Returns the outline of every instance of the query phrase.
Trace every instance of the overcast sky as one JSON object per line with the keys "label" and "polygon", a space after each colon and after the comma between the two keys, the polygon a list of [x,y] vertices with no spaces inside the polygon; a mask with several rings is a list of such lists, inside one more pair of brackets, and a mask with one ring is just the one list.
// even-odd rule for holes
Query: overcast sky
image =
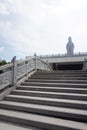
{"label": "overcast sky", "polygon": [[34,54],[35,52],[39,55],[48,54],[53,54],[66,53],[66,46],[68,39],[69,36],[72,36],[72,40],[75,45],[75,52],[87,52],[87,0],[0,0],[0,58],[4,59],[11,60],[14,55],[16,55],[18,59],[19,58],[24,58],[25,56],[29,56]]}

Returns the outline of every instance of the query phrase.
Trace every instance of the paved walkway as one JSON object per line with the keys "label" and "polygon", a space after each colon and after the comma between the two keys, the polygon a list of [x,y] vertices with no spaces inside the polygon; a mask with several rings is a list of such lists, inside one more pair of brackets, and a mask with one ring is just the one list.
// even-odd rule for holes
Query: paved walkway
{"label": "paved walkway", "polygon": [[41,130],[39,129],[35,129],[31,127],[26,127],[26,128],[23,126],[24,127],[17,125],[4,122],[0,122],[0,130]]}

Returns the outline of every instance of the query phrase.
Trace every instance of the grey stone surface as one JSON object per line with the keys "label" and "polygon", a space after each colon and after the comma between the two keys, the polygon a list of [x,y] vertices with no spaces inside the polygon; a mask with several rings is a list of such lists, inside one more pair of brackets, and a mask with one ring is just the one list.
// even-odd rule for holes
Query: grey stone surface
{"label": "grey stone surface", "polygon": [[76,114],[78,117],[78,114],[87,116],[87,111],[85,110],[80,110],[68,108],[57,107],[44,105],[43,107],[43,105],[31,104],[16,102],[6,101],[2,101],[1,100],[0,105],[10,105],[14,107],[18,107],[16,106],[26,108],[30,109],[28,108],[30,108],[34,109],[32,108],[37,109],[40,111],[41,110],[45,111],[43,110],[47,110],[49,112],[50,111],[52,111],[55,112],[53,111],[58,112],[63,112],[68,114],[69,113]]}
{"label": "grey stone surface", "polygon": [[[31,129],[31,127],[30,126],[41,129],[54,130],[87,130],[87,88],[86,77],[85,79],[81,81],[78,77],[78,75],[81,79],[82,75],[87,74],[87,72],[77,71],[66,71],[58,72],[41,72],[39,76],[39,72],[35,73],[35,75],[31,76],[31,81],[27,80],[23,80],[23,84],[19,83],[17,89],[12,91],[12,93],[6,96],[3,101],[0,102],[0,120],[6,121],[12,123],[15,123],[14,125],[10,127],[10,123],[9,127],[15,129],[15,125],[16,124],[18,124],[24,129],[23,125],[28,126],[30,127],[25,127]],[[77,76],[78,80],[71,80],[69,79],[69,75],[71,75],[70,78],[74,77],[74,74],[75,76],[77,72]],[[37,75],[42,78],[44,76],[42,75],[47,76],[47,79],[34,79]],[[61,77],[61,81],[56,79],[55,81],[55,74],[58,77],[58,73]],[[65,78],[67,75],[67,80],[62,79],[62,74]],[[54,79],[50,80],[49,81],[49,77],[53,77]],[[69,84],[68,80],[72,81]],[[8,127],[8,123],[6,123],[7,127]]]}
{"label": "grey stone surface", "polygon": [[[47,92],[57,92],[58,94],[63,92],[64,93],[74,93],[78,94],[76,93],[83,94],[87,94],[87,89],[85,88],[78,88],[80,87],[74,88],[77,86],[73,87],[73,86],[69,88],[68,85],[66,87],[62,86],[62,88],[60,84],[60,88],[58,85],[58,87],[54,87],[54,86],[49,87],[45,86],[47,87],[41,86],[43,87],[39,86],[25,86],[19,87],[18,86],[17,91],[23,91],[32,92],[36,91],[34,92],[40,91],[38,92],[42,91],[46,93]],[[14,94],[14,90],[12,93]]]}
{"label": "grey stone surface", "polygon": [[[23,124],[27,123],[25,124],[29,125],[29,121],[30,119],[34,126],[35,122],[39,128],[42,127],[43,127],[43,129],[53,130],[53,126],[54,128],[54,130],[60,129],[61,130],[71,130],[69,129],[73,130],[77,130],[75,129],[82,130],[87,130],[87,124],[85,123],[86,124],[78,122],[77,122],[66,120],[55,118],[44,116],[32,114],[28,114],[23,112],[19,112],[4,110],[0,109],[0,113],[1,115],[4,114],[2,115],[4,116],[0,117],[1,119],[2,117],[5,118],[7,117],[7,120],[9,117],[9,120],[14,119],[14,123],[18,117],[18,120],[17,121]],[[43,126],[42,124],[43,122]]]}
{"label": "grey stone surface", "polygon": [[39,130],[41,129],[37,129],[30,127],[21,126],[17,124],[13,124],[8,122],[0,122],[0,130]]}
{"label": "grey stone surface", "polygon": [[84,84],[84,81],[82,82],[77,81],[73,82],[74,81],[68,82],[70,81],[66,82],[68,81],[64,82],[61,81],[57,83],[52,83],[48,82],[50,83],[42,82],[29,82],[31,83],[25,82],[20,85],[23,86],[45,86],[43,87],[47,86],[50,87],[48,86],[52,87],[50,86],[55,87],[59,87],[57,86],[61,87],[59,86],[63,87],[67,86],[68,87],[79,87],[80,88],[81,86],[81,89],[83,85],[83,88],[87,87],[87,83],[86,85],[87,80]]}

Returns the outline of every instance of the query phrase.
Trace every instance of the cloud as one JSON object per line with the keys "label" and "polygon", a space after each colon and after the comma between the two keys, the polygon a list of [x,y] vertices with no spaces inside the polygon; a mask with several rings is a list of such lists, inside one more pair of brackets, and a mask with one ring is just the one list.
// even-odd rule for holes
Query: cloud
{"label": "cloud", "polygon": [[20,57],[26,58],[25,57],[27,56],[25,54],[20,52],[16,52],[16,54]]}
{"label": "cloud", "polygon": [[4,47],[0,47],[0,52],[3,52],[4,51]]}
{"label": "cloud", "polygon": [[9,12],[7,8],[4,3],[0,3],[0,14],[3,15],[9,15]]}
{"label": "cloud", "polygon": [[[86,8],[87,4],[87,0],[3,0],[0,4],[0,36],[7,42],[8,46],[10,46],[15,53],[16,54],[21,56],[19,57],[23,57],[26,55],[33,55],[35,52],[39,54],[44,54],[49,53],[47,54],[56,53],[64,53],[66,52],[65,48],[69,34],[73,37],[75,44],[79,47],[75,49],[79,52],[81,47],[83,51],[87,49],[86,45],[87,37],[83,34],[87,34],[87,16],[86,18],[87,10]],[[78,45],[75,43],[79,43]]]}

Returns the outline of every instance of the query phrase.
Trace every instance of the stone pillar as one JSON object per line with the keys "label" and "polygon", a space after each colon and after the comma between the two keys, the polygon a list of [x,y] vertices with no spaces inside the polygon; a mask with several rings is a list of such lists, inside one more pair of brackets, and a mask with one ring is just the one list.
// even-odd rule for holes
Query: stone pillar
{"label": "stone pillar", "polygon": [[12,81],[12,85],[15,85],[17,82],[17,66],[16,57],[15,55],[11,61],[13,64],[13,74]]}
{"label": "stone pillar", "polygon": [[87,59],[84,59],[83,68],[82,69],[83,71],[87,71]]}
{"label": "stone pillar", "polygon": [[34,66],[36,67],[34,67],[36,71],[37,67],[37,64],[36,53],[34,54],[35,60]]}

